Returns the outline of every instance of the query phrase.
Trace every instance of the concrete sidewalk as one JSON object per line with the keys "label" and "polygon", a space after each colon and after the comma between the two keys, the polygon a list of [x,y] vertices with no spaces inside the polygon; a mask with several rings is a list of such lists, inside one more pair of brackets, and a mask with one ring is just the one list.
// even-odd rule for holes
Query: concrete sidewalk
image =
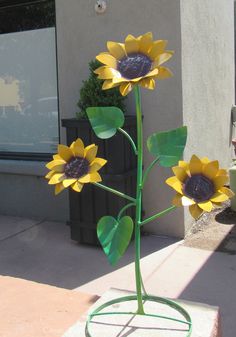
{"label": "concrete sidewalk", "polygon": [[[134,259],[132,243],[127,252],[116,268],[111,267],[101,249],[93,247],[81,246],[69,239],[69,228],[62,223],[57,223],[24,219],[20,218],[0,216],[0,275],[4,276],[4,288],[12,287],[12,279],[19,278],[28,281],[31,288],[31,281],[36,282],[38,287],[52,286],[51,290],[58,287],[65,291],[72,290],[72,296],[77,291],[94,295],[101,295],[111,287],[135,291],[133,258]],[[154,295],[206,303],[215,306],[219,306],[222,315],[223,337],[235,337],[236,325],[235,317],[236,307],[236,256],[232,255],[187,247],[183,246],[183,241],[178,241],[174,239],[152,236],[144,236],[142,240],[142,269],[145,286],[147,291]],[[6,312],[12,311],[13,318],[18,309],[16,305],[12,306],[10,297],[8,301],[0,304],[2,320]],[[63,322],[58,321],[58,337],[63,335],[65,327],[59,325]],[[21,296],[18,303],[19,309],[24,304]],[[6,336],[2,330],[0,323],[0,337]],[[12,333],[9,337],[22,336]],[[87,305],[93,297],[87,297]],[[41,336],[51,337],[50,334],[41,334]],[[0,279],[0,290],[4,292]],[[31,301],[30,295],[24,301]],[[43,310],[39,305],[38,310]],[[11,315],[7,315],[9,321]]]}

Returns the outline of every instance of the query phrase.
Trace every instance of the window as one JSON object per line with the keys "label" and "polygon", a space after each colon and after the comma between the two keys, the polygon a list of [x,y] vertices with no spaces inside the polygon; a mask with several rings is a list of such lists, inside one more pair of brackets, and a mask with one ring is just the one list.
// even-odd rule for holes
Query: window
{"label": "window", "polygon": [[17,1],[13,0],[3,1],[0,0],[0,158],[7,158],[34,159],[48,159],[52,153],[56,152],[56,148],[59,141],[58,110],[57,67],[56,56],[55,27],[55,5],[54,0],[28,1]]}

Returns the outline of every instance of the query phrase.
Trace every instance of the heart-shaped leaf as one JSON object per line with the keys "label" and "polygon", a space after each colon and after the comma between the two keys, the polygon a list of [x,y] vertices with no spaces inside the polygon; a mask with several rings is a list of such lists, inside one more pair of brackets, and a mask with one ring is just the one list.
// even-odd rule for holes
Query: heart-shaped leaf
{"label": "heart-shaped leaf", "polygon": [[154,133],[150,136],[147,141],[147,145],[149,152],[158,157],[159,157],[159,161],[160,165],[166,167],[170,167],[176,165],[182,157],[184,149],[186,144],[187,136],[187,128],[188,127],[185,126],[165,132]]}
{"label": "heart-shaped leaf", "polygon": [[86,110],[89,120],[94,131],[97,136],[98,137],[102,139],[106,139],[110,138],[116,134],[118,128],[122,127],[124,123],[124,115],[122,111],[118,108],[116,107],[90,107],[86,109]]}
{"label": "heart-shaped leaf", "polygon": [[110,216],[104,216],[99,220],[97,228],[97,232],[98,238],[109,261],[114,266],[124,254],[128,246],[132,236],[133,230],[133,221],[131,217],[127,216],[122,217],[118,222],[114,217]]}

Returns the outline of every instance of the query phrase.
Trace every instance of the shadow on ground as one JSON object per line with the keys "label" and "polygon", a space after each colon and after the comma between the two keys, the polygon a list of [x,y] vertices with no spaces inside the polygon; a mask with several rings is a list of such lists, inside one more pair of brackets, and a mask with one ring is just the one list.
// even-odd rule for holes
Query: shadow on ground
{"label": "shadow on ground", "polygon": [[[47,221],[29,223],[28,227],[23,224],[23,229],[14,231],[22,219],[13,223],[12,233],[7,236],[5,226],[10,226],[9,217],[0,216],[0,232],[3,232],[2,240],[0,240],[0,274],[24,279],[69,289],[73,289],[100,277],[110,273],[127,265],[134,261],[134,248],[132,243],[125,255],[118,264],[116,268],[110,266],[104,253],[101,248],[89,246],[80,245],[70,240],[69,227],[62,223],[46,222]],[[161,242],[161,246],[157,246],[157,242],[155,237],[148,236],[143,238],[143,243],[142,256],[146,256],[175,242],[176,240],[169,239]],[[11,224],[15,219],[11,218]]]}

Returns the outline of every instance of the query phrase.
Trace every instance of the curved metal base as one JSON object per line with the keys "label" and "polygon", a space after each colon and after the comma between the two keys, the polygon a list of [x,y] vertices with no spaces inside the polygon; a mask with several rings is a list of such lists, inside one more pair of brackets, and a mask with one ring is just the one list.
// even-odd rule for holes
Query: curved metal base
{"label": "curved metal base", "polygon": [[150,317],[154,317],[159,318],[165,320],[174,321],[180,323],[186,324],[186,330],[182,330],[187,333],[185,337],[190,337],[192,332],[192,323],[191,318],[187,311],[181,306],[177,303],[171,300],[160,297],[145,295],[142,296],[143,301],[147,301],[156,302],[170,307],[175,310],[183,316],[183,320],[172,317],[154,314],[147,313],[143,314],[139,314],[138,312],[121,312],[123,311],[111,312],[107,311],[103,312],[101,311],[114,304],[131,301],[136,301],[137,297],[135,294],[131,296],[127,296],[115,299],[105,303],[97,308],[91,313],[89,315],[86,324],[85,333],[86,337],[92,337],[89,331],[89,326],[93,318],[98,316],[119,315],[130,315],[137,316],[137,315]]}

